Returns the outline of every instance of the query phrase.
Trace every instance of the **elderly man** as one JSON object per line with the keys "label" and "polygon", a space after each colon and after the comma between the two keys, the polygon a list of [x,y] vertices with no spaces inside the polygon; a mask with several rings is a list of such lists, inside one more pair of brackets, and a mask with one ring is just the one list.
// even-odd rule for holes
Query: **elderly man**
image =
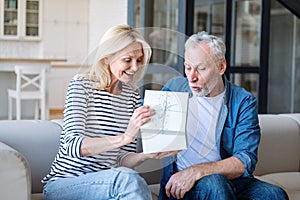
{"label": "elderly man", "polygon": [[284,190],[279,187],[259,180],[252,176],[257,160],[257,151],[260,139],[260,129],[258,119],[257,103],[255,97],[244,89],[229,82],[224,75],[226,68],[225,51],[225,45],[221,39],[205,32],[192,35],[186,42],[185,47],[185,72],[187,77],[177,77],[171,80],[164,86],[163,90],[170,91],[190,92],[188,119],[187,126],[188,148],[182,151],[175,156],[164,160],[165,165],[163,172],[159,199],[210,199],[214,200],[219,199],[225,200],[242,199],[265,199],[279,200],[288,199],[287,195]]}

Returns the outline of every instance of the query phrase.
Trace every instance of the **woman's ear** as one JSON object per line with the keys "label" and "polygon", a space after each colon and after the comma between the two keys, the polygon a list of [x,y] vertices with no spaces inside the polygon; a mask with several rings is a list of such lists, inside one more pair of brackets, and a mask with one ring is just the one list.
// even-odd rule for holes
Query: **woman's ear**
{"label": "woman's ear", "polygon": [[103,57],[103,62],[107,65],[109,65],[109,59],[110,58],[106,57],[104,59]]}

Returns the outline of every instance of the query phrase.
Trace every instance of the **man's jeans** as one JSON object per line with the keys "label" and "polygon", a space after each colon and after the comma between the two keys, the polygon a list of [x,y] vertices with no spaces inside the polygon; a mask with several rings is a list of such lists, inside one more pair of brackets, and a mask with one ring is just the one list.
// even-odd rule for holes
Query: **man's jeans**
{"label": "man's jeans", "polygon": [[[259,200],[257,199],[266,200],[282,200],[289,199],[285,191],[279,187],[259,180],[253,177],[238,178],[230,181],[224,175],[216,174],[212,175],[206,176],[197,181],[193,188],[188,192],[185,195],[183,199],[186,200],[215,200],[219,199],[226,200],[233,200],[237,199],[244,200],[252,199]],[[177,172],[176,164],[174,163],[164,168],[161,183],[160,189],[159,200],[171,200],[176,199],[171,197],[170,198],[166,196],[165,187],[171,175]]]}
{"label": "man's jeans", "polygon": [[151,194],[146,183],[144,179],[139,176],[137,172],[128,168],[122,167],[91,173],[73,178],[62,178],[49,182],[44,186],[43,197],[44,200],[111,200],[115,199],[126,200],[151,200]]}

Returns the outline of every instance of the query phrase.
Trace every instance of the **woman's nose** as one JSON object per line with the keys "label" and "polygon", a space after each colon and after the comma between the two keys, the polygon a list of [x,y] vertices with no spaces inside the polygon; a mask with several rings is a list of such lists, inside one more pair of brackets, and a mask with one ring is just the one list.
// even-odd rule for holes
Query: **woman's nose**
{"label": "woman's nose", "polygon": [[138,63],[136,62],[132,62],[132,65],[131,66],[132,70],[137,71],[138,71],[139,67]]}

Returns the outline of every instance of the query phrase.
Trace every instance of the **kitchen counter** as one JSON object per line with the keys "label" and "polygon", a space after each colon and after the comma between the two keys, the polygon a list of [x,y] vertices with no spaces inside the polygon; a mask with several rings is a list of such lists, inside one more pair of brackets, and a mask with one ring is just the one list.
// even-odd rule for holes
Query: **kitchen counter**
{"label": "kitchen counter", "polygon": [[50,68],[52,63],[60,62],[64,62],[68,61],[66,59],[48,58],[0,58],[0,71],[6,71],[11,72],[9,71],[14,71],[14,66],[19,64],[20,65],[28,65],[33,66],[46,65]]}

